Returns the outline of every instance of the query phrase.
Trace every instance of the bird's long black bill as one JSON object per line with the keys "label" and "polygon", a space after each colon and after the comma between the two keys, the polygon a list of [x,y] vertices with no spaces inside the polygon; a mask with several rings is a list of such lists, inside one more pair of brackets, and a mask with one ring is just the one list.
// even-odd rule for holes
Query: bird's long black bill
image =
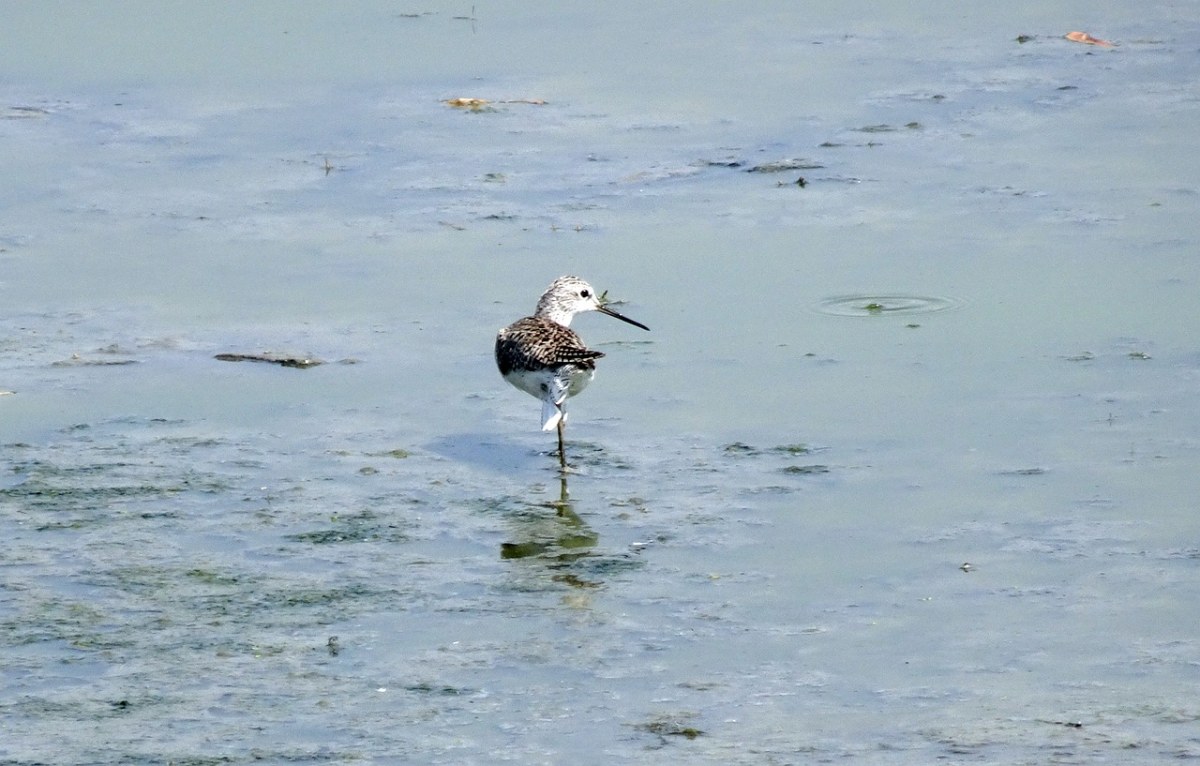
{"label": "bird's long black bill", "polygon": [[603,306],[600,306],[597,310],[607,315],[618,319],[638,327],[649,332],[650,328],[639,322],[629,318],[613,310]]}

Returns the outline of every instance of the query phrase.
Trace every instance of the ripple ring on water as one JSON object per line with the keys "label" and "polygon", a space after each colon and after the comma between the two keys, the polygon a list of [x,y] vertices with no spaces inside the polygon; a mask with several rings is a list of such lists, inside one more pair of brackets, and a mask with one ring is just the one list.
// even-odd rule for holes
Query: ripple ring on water
{"label": "ripple ring on water", "polygon": [[834,296],[821,301],[813,308],[817,312],[834,316],[860,317],[933,313],[956,309],[964,305],[962,300],[950,297],[903,295],[898,294],[880,295],[858,295]]}

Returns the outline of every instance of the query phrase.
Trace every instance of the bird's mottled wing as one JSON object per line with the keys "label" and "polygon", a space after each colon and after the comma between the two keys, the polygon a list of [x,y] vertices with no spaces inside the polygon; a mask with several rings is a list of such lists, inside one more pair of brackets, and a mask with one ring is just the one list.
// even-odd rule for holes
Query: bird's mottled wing
{"label": "bird's mottled wing", "polygon": [[496,361],[501,373],[505,375],[515,369],[533,370],[570,364],[586,369],[594,369],[596,360],[604,356],[602,352],[588,349],[573,330],[546,319],[528,316],[499,331],[495,348]]}

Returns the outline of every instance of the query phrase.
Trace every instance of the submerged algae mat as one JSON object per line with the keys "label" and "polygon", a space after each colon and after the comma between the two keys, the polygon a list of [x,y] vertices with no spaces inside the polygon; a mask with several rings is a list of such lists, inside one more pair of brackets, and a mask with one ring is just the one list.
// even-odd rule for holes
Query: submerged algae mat
{"label": "submerged algae mat", "polygon": [[[688,523],[702,523],[712,545],[714,516],[687,511],[670,533],[659,519],[652,535],[611,547],[573,509],[573,502],[556,480],[530,488],[527,501],[507,482],[491,482],[498,495],[466,487],[460,470],[428,451],[399,449],[344,449],[349,437],[323,447],[297,446],[275,436],[212,435],[203,424],[164,419],[120,418],[66,428],[42,444],[6,444],[0,520],[6,541],[0,642],[6,647],[5,741],[0,754],[18,763],[65,757],[83,761],[336,760],[493,750],[522,741],[546,720],[586,702],[588,721],[614,719],[607,735],[632,747],[672,732],[642,722],[619,702],[621,685],[644,686],[633,658],[711,633],[720,615],[696,615],[699,603],[661,591],[626,604],[643,615],[622,614],[596,604],[612,586],[645,570],[647,548],[681,543]],[[611,497],[604,501],[613,516],[645,531],[646,509],[639,498]],[[584,443],[581,460],[594,471],[629,470]],[[654,720],[691,715],[645,702]],[[647,619],[646,609],[675,615],[668,626]],[[582,689],[602,679],[613,685],[599,697]],[[469,734],[485,716],[500,726]],[[536,753],[536,737],[515,752]]]}
{"label": "submerged algae mat", "polygon": [[[345,432],[314,441],[212,428],[184,420],[119,418],[66,428],[40,444],[6,444],[0,524],[6,542],[0,634],[5,650],[5,738],[0,753],[8,762],[347,762],[413,758],[444,763],[504,758],[550,762],[586,751],[612,758],[645,758],[660,750],[702,763],[767,763],[799,757],[864,757],[887,764],[942,757],[1159,757],[1189,752],[1184,730],[1200,711],[1180,704],[1193,642],[1107,641],[1093,631],[1113,600],[1138,599],[1195,569],[1195,548],[1149,548],[1138,525],[1090,514],[910,528],[896,541],[896,527],[838,516],[836,498],[861,481],[864,466],[825,448],[665,441],[646,453],[576,441],[578,470],[565,489],[554,476],[552,454],[527,453],[541,476],[479,477],[441,455],[452,445],[389,447],[370,434]],[[1090,666],[1095,679],[1134,672],[1128,693],[1078,674]],[[997,484],[1044,481],[1044,472],[996,472]],[[1058,613],[1062,635],[1045,636],[1043,613]],[[1059,663],[1078,641],[1090,646],[1085,659]]]}

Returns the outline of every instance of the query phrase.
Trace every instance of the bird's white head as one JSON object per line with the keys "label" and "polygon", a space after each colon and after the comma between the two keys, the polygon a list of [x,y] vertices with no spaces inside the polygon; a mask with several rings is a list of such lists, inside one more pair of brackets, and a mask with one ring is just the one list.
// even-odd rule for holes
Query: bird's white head
{"label": "bird's white head", "polygon": [[547,319],[568,327],[576,314],[599,309],[600,305],[596,292],[590,284],[580,278],[572,276],[562,276],[555,280],[546,290],[538,301],[535,315]]}
{"label": "bird's white head", "polygon": [[573,276],[562,276],[551,283],[538,302],[535,315],[568,327],[576,314],[591,311],[597,311],[622,320],[646,330],[649,328],[606,307],[601,301],[595,290],[588,282]]}

